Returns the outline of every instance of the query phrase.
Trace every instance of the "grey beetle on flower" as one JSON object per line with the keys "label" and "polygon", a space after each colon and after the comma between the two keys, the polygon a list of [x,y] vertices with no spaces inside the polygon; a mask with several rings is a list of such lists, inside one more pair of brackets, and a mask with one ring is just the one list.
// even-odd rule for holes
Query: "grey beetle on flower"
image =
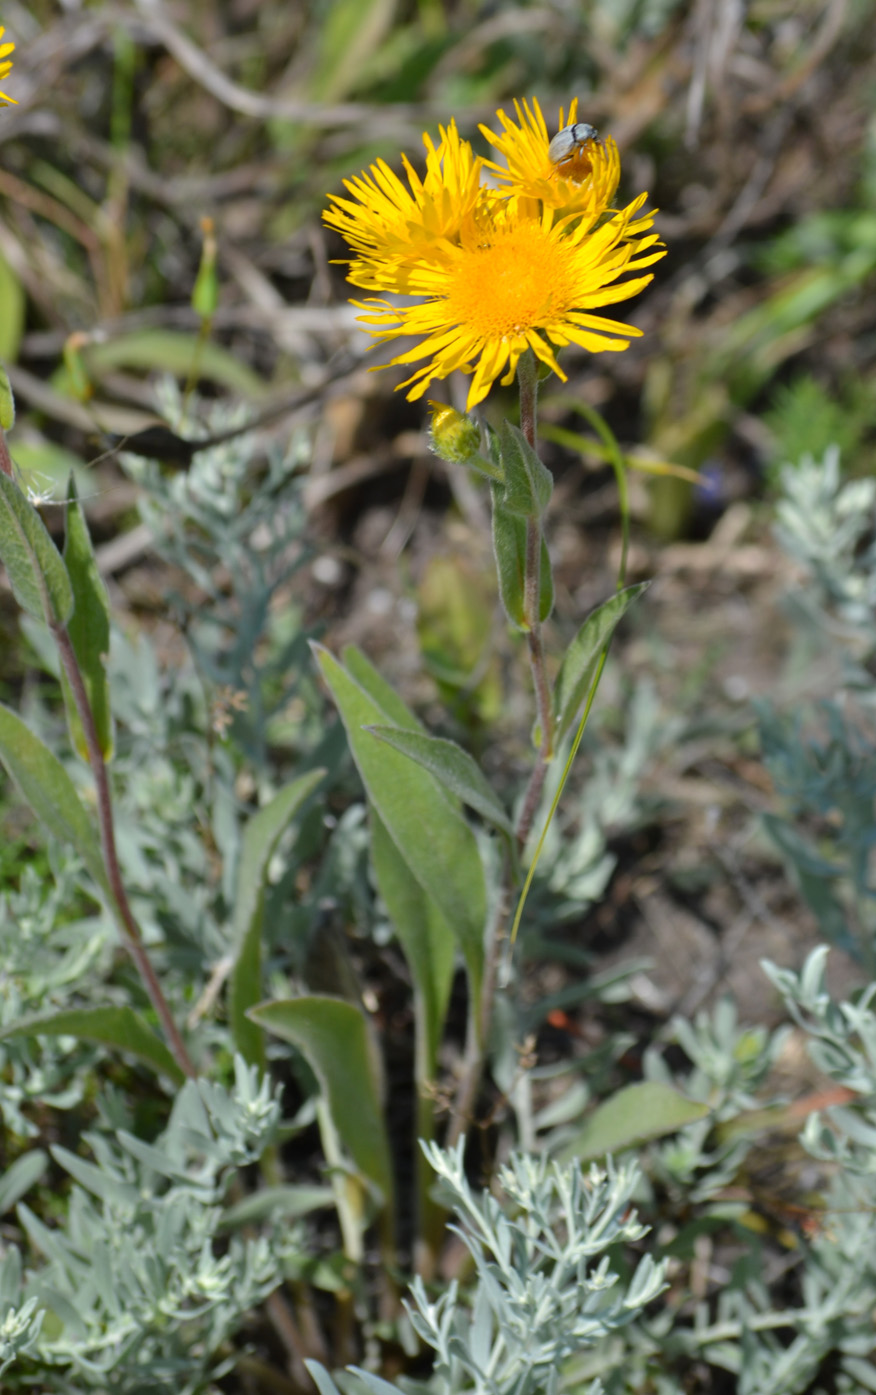
{"label": "grey beetle on flower", "polygon": [[548,157],[555,165],[559,166],[587,159],[586,146],[599,140],[597,130],[590,124],[583,122],[575,122],[562,128],[551,140],[548,149]]}

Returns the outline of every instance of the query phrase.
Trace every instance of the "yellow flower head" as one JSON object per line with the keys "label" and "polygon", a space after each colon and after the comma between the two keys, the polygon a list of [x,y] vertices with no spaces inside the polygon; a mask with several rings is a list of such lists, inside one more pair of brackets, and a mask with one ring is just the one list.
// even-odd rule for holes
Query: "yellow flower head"
{"label": "yellow flower head", "polygon": [[[535,98],[531,104],[515,102],[516,123],[501,109],[496,114],[504,130],[498,135],[491,128],[481,125],[480,130],[487,140],[505,159],[504,165],[488,160],[484,164],[508,193],[541,201],[546,206],[568,214],[583,214],[610,208],[618,187],[620,175],[620,160],[616,143],[610,138],[588,142],[585,155],[575,160],[554,163],[549,156],[550,136],[538,102]],[[572,100],[567,118],[560,107],[557,128],[558,132],[577,121],[577,99]]]}
{"label": "yellow flower head", "polygon": [[[15,44],[11,42],[2,43],[2,39],[6,29],[0,25],[0,82],[4,79],[12,69],[13,64],[9,57],[15,49]],[[13,104],[17,104],[15,99],[0,90],[0,101],[5,101]]]}
{"label": "yellow flower head", "polygon": [[528,350],[565,380],[554,351],[573,342],[591,351],[624,350],[639,329],[592,313],[596,308],[631,298],[652,279],[639,273],[666,253],[655,234],[646,235],[654,215],[639,213],[647,196],[642,194],[621,211],[608,207],[618,182],[615,143],[594,149],[592,169],[579,180],[553,180],[545,161],[548,139],[541,112],[535,104],[518,111],[520,126],[503,120],[502,148],[508,161],[504,184],[489,188],[480,182],[485,164],[450,124],[437,150],[426,135],[427,173],[422,182],[405,159],[409,190],[382,161],[345,186],[353,198],[334,198],[324,221],[344,235],[354,253],[347,276],[357,286],[416,298],[412,305],[400,305],[377,299],[354,303],[365,312],[360,318],[377,342],[413,337],[419,342],[392,360],[392,364],[421,364],[403,384],[412,400],[421,396],[432,381],[459,369],[472,376],[466,409],[483,400],[498,377],[505,385],[513,379],[520,356]]}

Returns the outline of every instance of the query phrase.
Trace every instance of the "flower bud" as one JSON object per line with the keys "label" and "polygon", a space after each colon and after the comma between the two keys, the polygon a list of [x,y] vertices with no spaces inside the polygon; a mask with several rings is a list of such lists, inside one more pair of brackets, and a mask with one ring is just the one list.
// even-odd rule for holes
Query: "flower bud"
{"label": "flower bud", "polygon": [[481,435],[479,426],[468,416],[444,404],[430,401],[428,405],[432,414],[429,436],[430,447],[440,458],[450,463],[466,465],[480,453]]}
{"label": "flower bud", "polygon": [[440,458],[449,463],[462,465],[476,470],[492,479],[502,480],[501,469],[481,454],[481,430],[477,423],[470,417],[442,403],[431,401],[427,404],[433,414],[428,434],[430,447]]}

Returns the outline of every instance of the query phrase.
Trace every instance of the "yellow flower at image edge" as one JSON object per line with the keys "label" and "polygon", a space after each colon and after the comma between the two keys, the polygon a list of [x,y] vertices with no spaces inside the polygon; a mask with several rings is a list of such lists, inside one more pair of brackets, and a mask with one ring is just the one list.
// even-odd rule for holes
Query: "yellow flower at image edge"
{"label": "yellow flower at image edge", "polygon": [[[413,337],[419,342],[390,362],[405,365],[427,360],[402,384],[411,399],[421,396],[432,381],[459,369],[472,375],[466,409],[483,400],[496,380],[511,382],[521,355],[528,350],[565,380],[555,351],[572,343],[594,352],[626,349],[638,328],[594,314],[595,309],[630,298],[651,281],[651,275],[634,275],[666,254],[655,233],[645,237],[654,215],[640,215],[644,193],[620,212],[595,203],[587,184],[558,180],[543,200],[532,190],[480,186],[472,199],[472,177],[485,165],[450,127],[437,151],[425,136],[430,162],[429,187],[412,181],[413,198],[399,181],[390,199],[396,214],[363,195],[363,180],[346,186],[360,201],[335,199],[324,220],[343,234],[357,256],[350,262],[349,280],[365,288],[417,298],[413,305],[395,305],[384,300],[354,301],[366,313],[359,318],[378,342]],[[547,156],[548,134],[545,124],[522,132],[532,154],[533,142],[541,139]],[[511,163],[516,128],[506,120],[502,152]],[[615,163],[614,151],[594,151],[595,176],[602,158]],[[459,181],[460,148],[468,151],[466,179]]]}
{"label": "yellow flower at image edge", "polygon": [[[13,65],[9,56],[14,52],[15,44],[11,42],[3,43],[2,39],[6,29],[0,25],[0,82],[4,79],[11,70]],[[5,101],[13,104],[17,104],[14,98],[0,90],[0,102]]]}

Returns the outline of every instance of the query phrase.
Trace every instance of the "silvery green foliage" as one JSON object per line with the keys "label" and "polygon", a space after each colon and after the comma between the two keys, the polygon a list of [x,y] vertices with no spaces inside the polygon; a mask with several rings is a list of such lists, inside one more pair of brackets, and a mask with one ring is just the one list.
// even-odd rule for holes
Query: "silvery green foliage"
{"label": "silvery green foliage", "polygon": [[800,975],[766,962],[763,967],[783,997],[792,1017],[807,1033],[813,1059],[828,1076],[859,1098],[830,1108],[829,1121],[812,1114],[800,1138],[813,1156],[831,1165],[822,1215],[812,1212],[816,1227],[801,1250],[798,1304],[776,1308],[759,1274],[750,1275],[743,1285],[730,1286],[720,1295],[716,1313],[698,1311],[692,1327],[675,1326],[664,1337],[664,1352],[702,1357],[736,1375],[738,1395],[853,1395],[876,1390],[872,1307],[876,1290],[876,1038],[876,1017],[871,1008],[876,988],[872,983],[856,1003],[833,1003],[823,983],[827,948],[814,950]]}
{"label": "silvery green foliage", "polygon": [[33,1352],[39,1337],[45,1313],[39,1309],[37,1299],[32,1297],[21,1303],[21,1261],[19,1251],[10,1248],[0,1262],[0,1378],[20,1358]]}
{"label": "silvery green foliage", "polygon": [[[864,963],[870,971],[876,970],[876,907],[870,855],[876,842],[876,757],[871,734],[836,701],[824,701],[813,716],[821,731],[807,731],[799,711],[782,717],[765,704],[758,705],[764,761],[786,806],[785,814],[765,816],[766,827],[787,861],[801,894],[813,912],[824,937]],[[817,818],[816,837],[805,827]]]}
{"label": "silvery green foliage", "polygon": [[[842,482],[839,449],[831,446],[820,462],[807,455],[797,464],[784,466],[780,473],[782,496],[778,502],[776,534],[784,550],[807,569],[814,584],[814,597],[822,608],[832,611],[869,642],[869,648],[876,644],[874,609],[876,605],[876,541],[871,536],[876,518],[876,479],[869,477]],[[862,541],[870,537],[866,547],[861,548]]]}
{"label": "silvery green foliage", "polygon": [[264,1235],[254,1240],[222,1235],[222,1204],[237,1167],[257,1159],[275,1137],[281,1108],[269,1084],[237,1057],[233,1090],[202,1080],[187,1082],[177,1096],[166,1131],[151,1145],[120,1128],[112,1140],[99,1134],[84,1135],[95,1160],[90,1162],[58,1146],[51,1150],[55,1160],[73,1179],[65,1225],[51,1229],[22,1203],[17,1212],[34,1250],[46,1261],[22,1280],[13,1260],[0,1290],[7,1313],[0,1328],[28,1359],[14,1362],[6,1376],[29,1386],[35,1368],[46,1391],[110,1390],[125,1395],[170,1383],[182,1395],[202,1390],[216,1367],[217,1351],[245,1317],[280,1281],[280,1257]]}
{"label": "silvery green foliage", "polygon": [[[123,455],[124,468],[146,491],[140,508],[162,557],[185,570],[208,601],[196,607],[179,595],[176,599],[198,669],[214,689],[242,695],[246,705],[235,712],[235,734],[260,766],[266,761],[267,723],[298,692],[309,657],[295,606],[287,603],[281,615],[273,603],[278,590],[309,558],[306,514],[295,473],[309,461],[309,438],[301,431],[291,432],[285,449],[268,448],[266,472],[257,453],[254,435],[245,434],[198,452],[187,469],[167,478],[156,462]],[[175,380],[167,379],[158,384],[158,409],[173,428],[191,440],[237,428],[246,423],[246,409],[221,403],[206,404],[193,397],[184,403]]]}
{"label": "silvery green foliage", "polygon": [[[64,911],[74,901],[82,870],[76,858],[65,851],[53,849],[52,872],[42,877],[30,863],[22,871],[18,890],[0,896],[0,1031],[16,1026],[29,1016],[65,1007],[75,997],[85,976],[97,977],[107,967],[111,954],[111,932],[100,918],[73,919]],[[67,1110],[80,1102],[88,1085],[88,1070],[101,1055],[96,1048],[64,1038],[13,1037],[0,1041],[0,1119],[13,1138],[33,1138],[39,1131],[28,1114],[28,1107],[39,1101],[40,1106]]]}
{"label": "silvery green foliage", "polygon": [[[786,1028],[771,1032],[761,1027],[740,1025],[734,1001],[725,997],[711,1009],[699,1012],[693,1023],[682,1017],[673,1018],[670,1033],[689,1058],[693,1068],[683,1081],[684,1095],[709,1104],[711,1113],[704,1119],[685,1126],[669,1141],[652,1147],[653,1170],[663,1183],[683,1190],[684,1197],[697,1202],[706,1201],[734,1180],[754,1140],[753,1133],[743,1131],[715,1143],[715,1126],[736,1118],[743,1111],[758,1108],[761,1102],[757,1094],[775,1063],[787,1035]],[[671,1085],[679,1084],[656,1049],[650,1047],[645,1056],[645,1077]]]}
{"label": "silvery green foliage", "polygon": [[409,1312],[416,1331],[436,1351],[436,1371],[449,1391],[473,1390],[479,1395],[522,1395],[559,1389],[563,1361],[630,1322],[664,1288],[664,1267],[645,1256],[626,1286],[612,1270],[607,1250],[613,1244],[637,1242],[646,1232],[629,1209],[638,1174],[634,1164],[604,1171],[594,1166],[585,1177],[577,1163],[564,1166],[530,1154],[516,1153],[496,1176],[502,1202],[487,1191],[475,1193],[465,1178],[462,1142],[448,1152],[431,1145],[424,1149],[439,1179],[438,1194],[461,1221],[458,1231],[473,1259],[477,1277],[470,1312],[459,1305],[455,1283],[432,1304],[420,1279],[414,1281]]}
{"label": "silvery green foliage", "polygon": [[[161,666],[150,638],[141,634],[135,639],[113,632],[109,676],[118,729],[115,769],[117,841],[127,887],[146,938],[166,942],[172,961],[180,962],[187,980],[199,967],[204,974],[228,950],[227,908],[232,896],[231,875],[235,866],[240,834],[233,788],[235,772],[231,754],[218,742],[211,745],[203,685],[190,661],[184,659],[169,672]],[[217,877],[216,850],[223,861]]]}
{"label": "silvery green foliage", "polygon": [[[770,702],[757,704],[763,759],[785,804],[782,812],[768,814],[764,820],[823,936],[860,960],[871,974],[876,973],[876,901],[871,864],[876,838],[876,763],[872,727],[873,681],[861,664],[876,649],[876,540],[871,536],[876,518],[876,479],[841,480],[838,450],[830,449],[820,463],[807,457],[796,467],[787,466],[780,472],[783,495],[777,507],[777,534],[784,547],[809,572],[809,582],[794,591],[795,612],[817,622],[819,645],[833,650],[840,662],[833,665],[838,692],[816,705],[779,713]],[[831,663],[821,664],[829,675]]]}
{"label": "silvery green foliage", "polygon": [[[458,1219],[455,1228],[472,1256],[476,1276],[472,1292],[464,1296],[455,1281],[433,1302],[420,1278],[415,1279],[407,1307],[414,1330],[436,1354],[431,1388],[440,1395],[535,1395],[536,1391],[550,1395],[564,1388],[563,1365],[571,1356],[594,1347],[626,1326],[664,1289],[664,1266],[645,1256],[627,1284],[613,1271],[607,1251],[614,1245],[637,1242],[646,1232],[629,1209],[638,1174],[634,1164],[604,1171],[594,1166],[585,1175],[578,1164],[562,1165],[526,1153],[515,1153],[497,1175],[498,1198],[488,1191],[474,1192],[464,1175],[464,1139],[452,1151],[423,1145],[439,1180],[437,1194]],[[393,1388],[365,1371],[356,1371],[372,1395],[387,1395]],[[325,1371],[310,1363],[322,1395],[337,1394]],[[598,1380],[587,1385],[588,1395],[598,1395],[602,1388]]]}
{"label": "silvery green foliage", "polygon": [[817,1113],[810,1115],[801,1138],[813,1155],[863,1179],[872,1179],[876,1192],[876,1014],[872,1006],[876,998],[876,982],[872,982],[856,1002],[833,1003],[824,984],[828,948],[822,945],[810,954],[800,976],[765,961],[763,968],[779,990],[794,1020],[807,1032],[811,1057],[822,1072],[857,1098],[831,1108],[828,1123]]}

